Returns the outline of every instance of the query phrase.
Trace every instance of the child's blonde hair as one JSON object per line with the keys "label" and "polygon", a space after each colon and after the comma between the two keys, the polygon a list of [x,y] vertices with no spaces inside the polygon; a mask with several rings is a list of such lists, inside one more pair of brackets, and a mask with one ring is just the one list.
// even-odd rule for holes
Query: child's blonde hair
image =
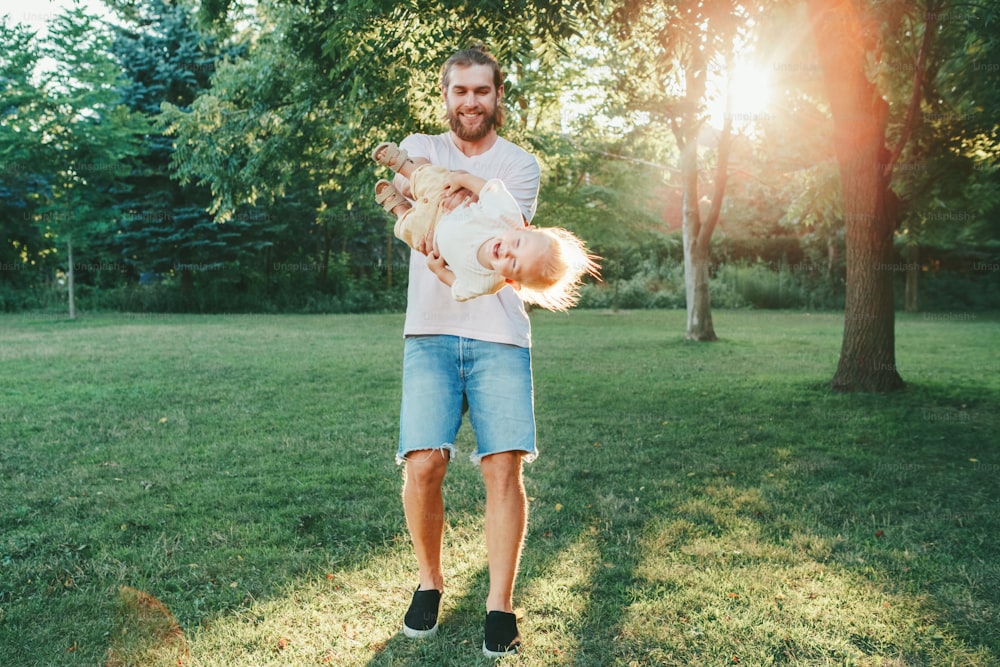
{"label": "child's blonde hair", "polygon": [[548,228],[531,228],[533,232],[542,234],[548,237],[551,246],[542,263],[540,274],[533,279],[522,282],[518,294],[522,301],[550,310],[564,311],[576,305],[579,299],[579,287],[584,275],[599,277],[598,257],[587,252],[584,242],[567,229],[550,227]]}

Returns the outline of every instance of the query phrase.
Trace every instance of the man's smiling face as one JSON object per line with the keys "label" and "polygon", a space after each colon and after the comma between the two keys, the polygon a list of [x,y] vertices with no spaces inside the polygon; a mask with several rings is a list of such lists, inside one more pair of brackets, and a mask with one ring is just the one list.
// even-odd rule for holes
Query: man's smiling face
{"label": "man's smiling face", "polygon": [[499,90],[494,86],[492,69],[485,65],[472,65],[465,67],[455,67],[451,70],[447,86],[443,91],[446,102],[447,116],[451,130],[461,139],[465,141],[475,142],[487,136],[496,128],[498,119],[498,109],[503,90],[502,85]]}

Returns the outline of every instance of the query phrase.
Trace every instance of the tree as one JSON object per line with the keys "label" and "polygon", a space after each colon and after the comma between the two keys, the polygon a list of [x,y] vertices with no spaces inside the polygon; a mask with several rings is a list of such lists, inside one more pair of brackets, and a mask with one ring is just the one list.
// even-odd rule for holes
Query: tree
{"label": "tree", "polygon": [[884,171],[892,152],[886,145],[887,103],[865,73],[867,56],[861,18],[850,0],[808,0],[808,9],[834,122],[835,143],[842,191],[847,253],[847,286],[843,345],[832,387],[838,390],[888,391],[901,388],[903,383],[896,369],[892,273],[882,268],[892,265],[893,235],[898,215],[898,199],[889,187],[890,179]]}
{"label": "tree", "polygon": [[[969,98],[969,90],[982,91],[983,84],[961,91],[953,84],[946,94],[932,94],[934,76],[953,54],[967,70],[970,56],[954,44],[944,51],[936,50],[941,16],[956,9],[939,0],[930,0],[916,17],[907,17],[904,4],[896,3],[860,8],[848,0],[808,0],[807,7],[834,125],[834,137],[841,184],[847,248],[847,287],[843,344],[832,386],[839,391],[891,391],[904,386],[895,364],[895,324],[893,290],[894,261],[894,233],[905,214],[907,200],[914,192],[896,192],[898,166],[913,137],[920,135],[925,118],[954,113],[948,107]],[[872,76],[870,67],[885,62],[910,74],[907,92],[892,94],[892,77]],[[972,135],[958,139],[961,144],[983,136],[988,149],[996,153],[995,120],[978,113]],[[969,25],[957,29],[959,42],[983,46],[982,30]],[[917,46],[900,39],[897,32],[905,22]],[[995,44],[995,38],[987,37],[985,42]],[[919,160],[925,157],[918,152],[914,157]],[[980,7],[975,11],[996,11]]]}
{"label": "tree", "polygon": [[[709,288],[710,242],[719,220],[728,176],[728,158],[732,143],[732,108],[727,109],[721,131],[715,136],[707,126],[706,106],[710,95],[710,74],[722,71],[725,79],[732,74],[735,56],[748,48],[751,8],[733,0],[693,1],[676,3],[644,2],[624,3],[617,7],[613,22],[619,29],[623,89],[633,111],[644,112],[654,122],[665,123],[670,127],[679,151],[679,159],[687,313],[686,339],[711,342],[717,338],[712,320]],[[711,180],[711,196],[708,211],[701,211],[701,153],[707,144],[715,148],[715,173]]]}
{"label": "tree", "polygon": [[[170,177],[169,166],[174,153],[172,141],[161,132],[153,131],[146,135],[139,166],[126,178],[129,189],[118,198],[120,225],[117,241],[126,262],[148,272],[181,275],[181,294],[190,295],[193,290],[195,269],[201,267],[217,268],[267,246],[266,234],[246,216],[225,227],[219,226],[208,212],[211,202],[210,190],[192,184],[182,185]],[[207,89],[217,62],[224,56],[217,40],[197,29],[194,9],[183,2],[168,3],[163,0],[156,0],[138,7],[123,7],[118,10],[125,22],[117,27],[112,50],[128,79],[122,88],[123,101],[131,110],[148,118],[154,126],[161,113],[161,104],[167,103],[187,111],[197,95]]]}
{"label": "tree", "polygon": [[[366,216],[349,215],[362,197],[361,188],[346,187],[354,176],[349,159],[357,150],[358,139],[325,98],[326,79],[312,63],[290,50],[285,34],[287,14],[277,11],[274,17],[264,17],[259,36],[245,57],[220,63],[211,89],[196,97],[187,108],[169,102],[163,105],[163,126],[173,142],[172,171],[183,186],[198,185],[210,191],[207,210],[224,227],[236,227],[258,212],[257,228],[269,232],[269,246],[284,242],[285,251],[296,252],[294,246],[311,239],[315,246],[307,251],[319,257],[321,280],[327,279],[334,256],[343,248],[371,246],[361,239],[370,220]],[[281,211],[295,215],[277,215]]]}
{"label": "tree", "polygon": [[34,217],[34,224],[47,235],[51,235],[64,245],[69,317],[76,318],[74,282],[76,270],[74,252],[96,237],[109,235],[113,227],[111,208],[114,192],[132,169],[131,159],[139,153],[139,137],[149,129],[145,122],[122,105],[119,90],[120,71],[110,55],[110,38],[106,24],[78,7],[64,11],[52,22],[44,53],[55,61],[55,68],[44,75],[40,85],[46,96],[45,107],[37,110],[33,121],[42,140],[43,168],[49,179],[49,188]]}
{"label": "tree", "polygon": [[48,182],[39,168],[42,163],[42,138],[35,120],[46,105],[45,94],[31,78],[40,55],[39,47],[32,33],[20,26],[8,27],[6,18],[0,17],[0,231],[6,240],[0,251],[0,277],[4,283],[14,288],[26,288],[52,248],[37,227],[29,222],[36,218],[41,201],[48,189]]}
{"label": "tree", "polygon": [[[920,83],[919,115],[899,168],[895,170],[893,186],[903,205],[897,240],[906,261],[906,311],[913,312],[919,308],[918,289],[922,266],[927,263],[920,253],[925,245],[944,251],[987,246],[996,239],[997,171],[995,167],[1000,156],[995,110],[1000,102],[1000,96],[990,74],[1000,57],[1000,41],[992,28],[1000,18],[996,5],[940,1],[898,10],[885,20],[898,22],[904,33],[921,37],[932,34]],[[919,62],[918,42],[888,39],[891,59],[902,66],[891,68],[881,78],[891,91],[906,90],[897,77],[888,76],[896,69],[913,79],[912,71]]]}

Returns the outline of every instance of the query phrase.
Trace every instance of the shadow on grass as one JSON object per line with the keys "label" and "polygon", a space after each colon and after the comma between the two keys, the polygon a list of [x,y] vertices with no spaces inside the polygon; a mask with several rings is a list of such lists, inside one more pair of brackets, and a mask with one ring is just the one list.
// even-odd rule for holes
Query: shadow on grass
{"label": "shadow on grass", "polygon": [[[999,641],[991,613],[998,605],[996,544],[998,494],[993,442],[997,392],[979,391],[973,400],[951,390],[914,384],[901,396],[839,396],[817,386],[801,386],[792,405],[776,403],[761,412],[722,411],[708,427],[678,420],[680,435],[671,444],[639,429],[576,447],[591,447],[587,457],[552,450],[526,474],[535,501],[517,589],[527,656],[536,664],[609,665],[684,665],[698,659],[707,664],[801,664],[898,662],[906,665],[995,664]],[[451,601],[436,645],[417,647],[397,636],[369,664],[465,664],[461,654],[477,656],[487,582],[481,570],[461,599]],[[752,397],[736,391],[728,400],[749,405]]]}
{"label": "shadow on grass", "polygon": [[[626,453],[575,466],[576,457],[568,456],[552,467],[553,495],[572,497],[571,486],[585,484],[595,495],[596,518],[581,518],[582,529],[596,521],[600,558],[590,572],[590,603],[574,633],[578,649],[572,664],[685,664],[689,660],[764,662],[903,660],[905,664],[996,664],[1000,636],[991,620],[998,605],[998,545],[989,538],[999,530],[997,476],[995,435],[1000,392],[981,389],[969,393],[915,384],[902,396],[840,396],[803,386],[793,405],[777,403],[757,413],[721,410],[714,424],[677,422],[681,448],[658,439],[655,433],[632,433],[629,443],[600,443]],[[754,397],[733,393],[733,403],[753,404]]]}
{"label": "shadow on grass", "polygon": [[[769,356],[756,338],[713,345],[660,344],[661,330],[636,326],[610,331],[603,321],[600,338],[589,328],[575,333],[597,339],[584,355],[572,344],[540,353],[537,377],[542,455],[525,473],[533,504],[516,601],[524,609],[525,665],[622,665],[753,664],[997,665],[1000,508],[996,443],[1000,394],[971,361],[939,369],[965,350],[949,338],[954,350],[914,357],[905,391],[889,396],[835,395],[819,384],[814,360],[825,346],[782,341]],[[16,445],[3,451],[5,479],[18,503],[4,510],[5,552],[13,582],[0,639],[23,664],[93,664],[93,645],[65,654],[83,625],[100,641],[111,588],[123,582],[147,589],[175,609],[206,665],[217,655],[244,650],[245,664],[339,664],[342,655],[375,665],[479,665],[485,577],[480,555],[452,554],[465,568],[454,599],[446,598],[441,635],[431,642],[414,644],[396,636],[413,573],[389,442],[369,447],[374,432],[391,441],[394,425],[380,422],[371,401],[396,408],[397,400],[385,388],[398,369],[351,373],[333,398],[328,383],[313,384],[315,361],[302,361],[300,340],[263,366],[243,366],[249,339],[209,338],[199,366],[187,364],[186,341],[162,367],[176,371],[156,383],[141,372],[162,350],[157,346],[114,373],[119,345],[77,349],[107,382],[92,383],[93,369],[78,372],[75,357],[53,379],[65,401],[54,411],[28,359],[21,370],[24,408],[8,407],[4,424]],[[459,531],[476,532],[479,481],[474,472],[450,473],[448,507]],[[275,641],[317,617],[329,624],[289,646],[319,653],[296,663],[275,652]],[[317,395],[346,408],[334,431],[327,409],[313,410]],[[573,332],[538,327],[538,341],[573,339]],[[351,402],[364,378],[371,384],[364,402]],[[25,647],[41,637],[52,647],[48,653]],[[350,340],[351,369],[364,339]],[[349,647],[323,663],[327,645]],[[275,341],[288,333],[285,325],[266,330]],[[570,326],[588,317],[548,320]],[[465,543],[482,543],[478,533],[461,536]]]}
{"label": "shadow on grass", "polygon": [[[615,430],[609,422],[592,438],[561,451],[554,447],[526,469],[526,483],[535,498],[517,591],[528,664],[649,665],[719,664],[737,658],[745,664],[809,664],[890,661],[908,665],[995,664],[998,645],[993,613],[996,608],[998,506],[994,443],[998,391],[979,390],[970,398],[953,388],[913,384],[902,396],[837,396],[816,387],[799,387],[792,402],[777,402],[757,411],[724,410],[710,421],[674,417]],[[351,530],[352,546],[341,554],[337,570],[364,570],[395,550],[403,568],[413,566],[403,530],[385,534],[384,514],[402,519],[396,479],[364,491],[341,491],[310,519],[300,516],[297,531],[337,540]],[[444,598],[441,632],[430,641],[413,641],[395,632],[375,646],[367,666],[490,664],[481,654],[483,604],[488,586],[485,568],[472,564],[458,595]],[[478,474],[456,464],[447,481],[450,515],[467,525],[481,515]],[[381,602],[397,625],[409,598],[398,590],[393,600]],[[733,405],[752,404],[751,392],[737,390],[725,399]],[[337,524],[334,507],[349,507],[359,502],[353,518]],[[656,414],[655,407],[636,397],[638,412]],[[669,439],[658,437],[660,427],[679,431]]]}

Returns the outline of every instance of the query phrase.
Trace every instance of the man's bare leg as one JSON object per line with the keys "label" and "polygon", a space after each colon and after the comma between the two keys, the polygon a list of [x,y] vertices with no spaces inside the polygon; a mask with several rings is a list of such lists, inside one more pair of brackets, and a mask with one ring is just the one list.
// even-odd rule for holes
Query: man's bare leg
{"label": "man's bare leg", "polygon": [[419,590],[444,590],[444,581],[441,565],[441,558],[444,523],[444,509],[442,486],[449,460],[447,451],[431,450],[421,450],[409,454],[406,461],[402,496],[406,520],[419,570]]}
{"label": "man's bare leg", "polygon": [[480,463],[486,489],[485,534],[489,572],[489,592],[486,602],[486,610],[513,613],[513,591],[527,523],[527,500],[522,477],[522,452],[502,452],[484,457]]}

